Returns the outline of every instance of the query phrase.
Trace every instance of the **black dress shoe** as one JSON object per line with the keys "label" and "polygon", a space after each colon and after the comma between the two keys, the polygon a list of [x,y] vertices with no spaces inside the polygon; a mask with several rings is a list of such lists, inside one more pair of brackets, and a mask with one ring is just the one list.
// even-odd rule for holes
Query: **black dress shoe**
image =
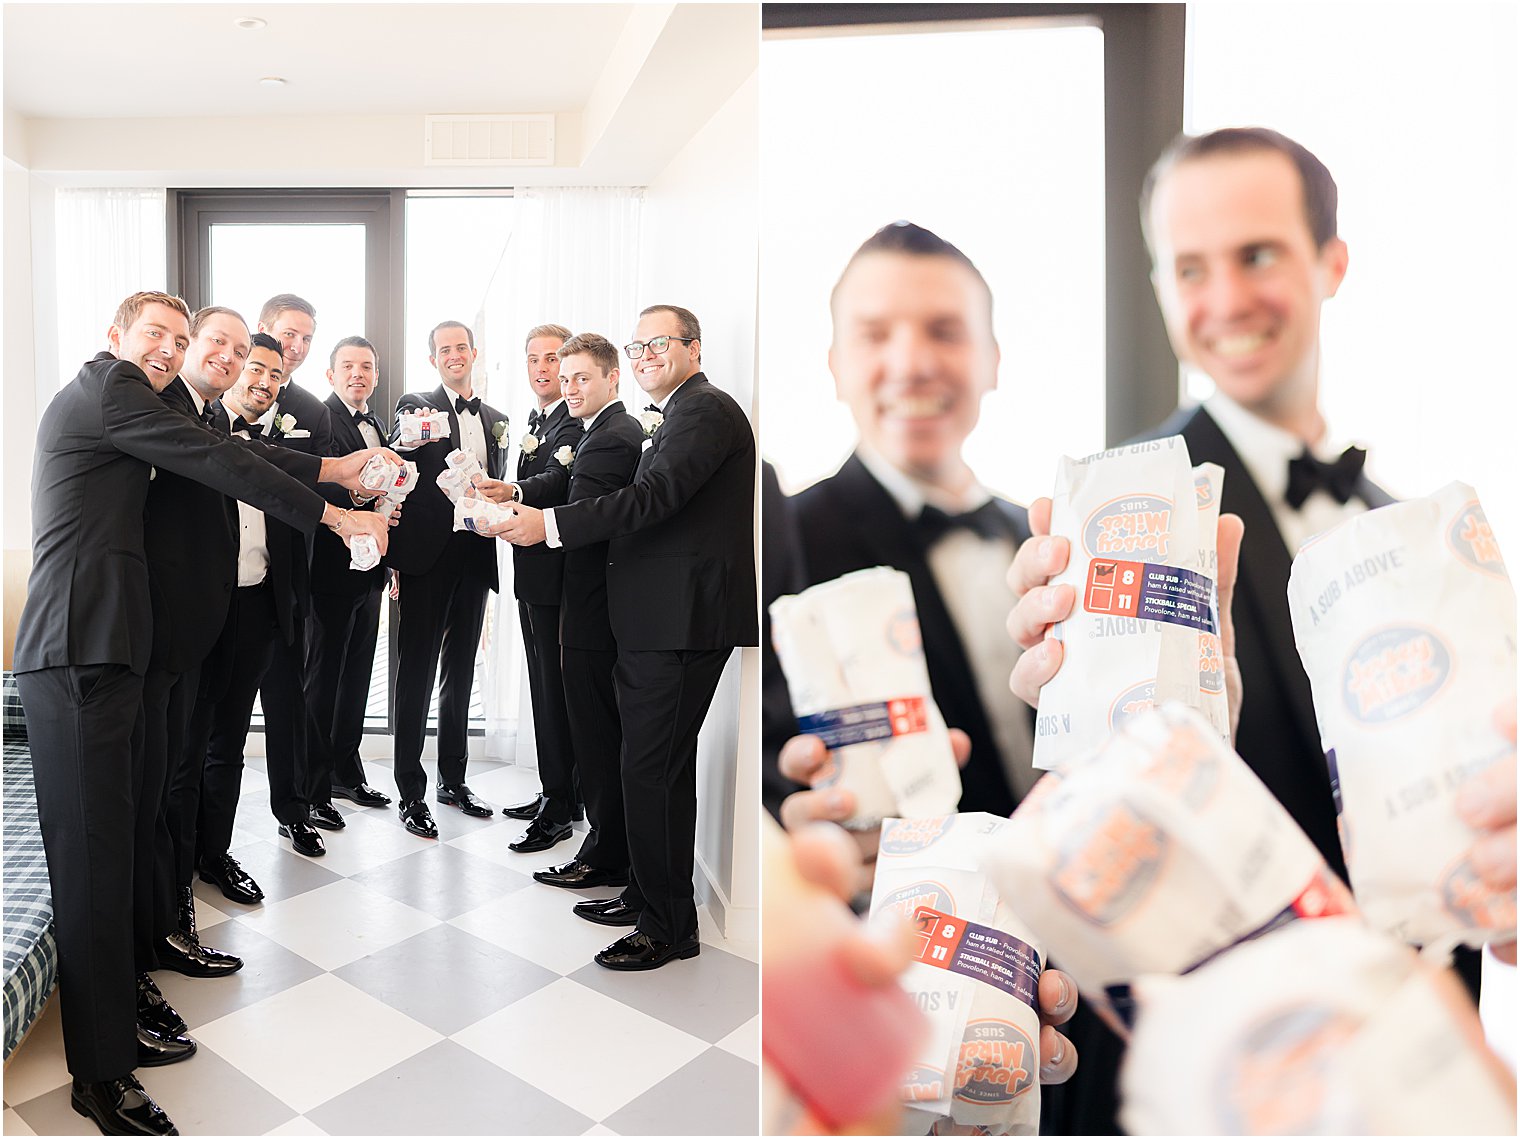
{"label": "black dress shoe", "polygon": [[596,963],[606,968],[621,971],[638,971],[655,969],[675,960],[692,958],[699,954],[700,944],[695,936],[684,942],[673,944],[654,940],[640,930],[623,937],[595,955]]}
{"label": "black dress shoe", "polygon": [[420,800],[401,802],[398,811],[406,830],[421,837],[434,839],[438,837],[437,827],[426,804]]}
{"label": "black dress shoe", "polygon": [[74,1111],[91,1119],[104,1135],[179,1135],[178,1131],[164,1111],[149,1097],[135,1077],[128,1075],[119,1079],[92,1083],[73,1080],[70,1101]]}
{"label": "black dress shoe", "polygon": [[522,836],[517,841],[507,844],[510,850],[520,853],[530,853],[546,850],[572,836],[573,831],[570,823],[556,824],[539,817],[532,821]]}
{"label": "black dress shoe", "polygon": [[192,977],[211,978],[229,975],[241,969],[244,963],[240,957],[200,945],[197,935],[176,931],[157,944],[156,951],[160,967]]}
{"label": "black dress shoe", "polygon": [[331,831],[343,830],[346,826],[346,822],[341,813],[336,810],[331,804],[314,804],[309,807],[309,821],[312,826]]}
{"label": "black dress shoe", "polygon": [[156,1032],[139,1022],[137,1026],[137,1066],[163,1066],[190,1058],[197,1050],[196,1042],[183,1034],[165,1035]]}
{"label": "black dress shoe", "polygon": [[137,975],[137,1023],[162,1036],[184,1035],[188,1030],[186,1022],[168,1003],[149,974],[145,972]]}
{"label": "black dress shoe", "polygon": [[541,794],[530,801],[502,808],[501,814],[507,817],[527,821],[537,817],[545,801],[545,797]]}
{"label": "black dress shoe", "polygon": [[392,799],[365,783],[361,783],[351,788],[335,784],[331,785],[331,794],[333,798],[339,798],[351,801],[361,806],[370,807],[389,806]]}
{"label": "black dress shoe", "polygon": [[581,822],[586,819],[584,803],[578,802],[573,805],[571,818],[573,822]]}
{"label": "black dress shoe", "polygon": [[480,818],[488,818],[494,815],[494,808],[480,799],[463,783],[455,785],[438,784],[436,799],[440,804],[457,806],[467,815]]}
{"label": "black dress shoe", "polygon": [[290,838],[293,848],[296,852],[309,857],[319,857],[325,855],[325,846],[321,837],[309,822],[280,823],[278,830],[281,836]]}
{"label": "black dress shoe", "polygon": [[265,896],[257,883],[245,872],[237,861],[227,853],[201,858],[198,871],[202,880],[217,886],[228,899],[244,904],[256,904]]}
{"label": "black dress shoe", "polygon": [[582,901],[575,904],[572,908],[576,915],[595,923],[610,926],[633,926],[637,924],[640,910],[628,907],[620,897],[607,899]]}
{"label": "black dress shoe", "polygon": [[582,889],[600,886],[626,886],[629,880],[627,872],[603,869],[591,866],[576,858],[566,863],[536,871],[532,875],[534,880],[544,884],[569,889]]}

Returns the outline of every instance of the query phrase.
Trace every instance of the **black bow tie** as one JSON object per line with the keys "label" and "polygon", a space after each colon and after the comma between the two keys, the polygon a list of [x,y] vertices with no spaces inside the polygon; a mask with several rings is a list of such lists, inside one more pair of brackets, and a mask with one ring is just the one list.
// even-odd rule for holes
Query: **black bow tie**
{"label": "black bow tie", "polygon": [[256,422],[251,423],[241,416],[236,416],[232,425],[232,433],[247,432],[250,437],[255,439],[260,438],[265,429],[264,425]]}
{"label": "black bow tie", "polygon": [[472,399],[466,399],[461,396],[456,396],[454,403],[456,413],[461,414],[467,411],[479,415],[479,411],[481,402],[481,397],[476,397]]}
{"label": "black bow tie", "polygon": [[1286,500],[1291,509],[1298,510],[1316,489],[1322,489],[1335,498],[1338,503],[1345,504],[1353,496],[1366,459],[1366,450],[1351,445],[1332,462],[1320,462],[1306,448],[1304,453],[1289,461]]}
{"label": "black bow tie", "polygon": [[214,427],[216,419],[216,409],[209,403],[203,407],[199,419],[208,427]]}
{"label": "black bow tie", "polygon": [[914,523],[915,531],[926,548],[955,528],[965,528],[985,539],[993,539],[1010,535],[1010,529],[995,500],[990,499],[985,503],[970,511],[953,515],[931,505],[925,505]]}
{"label": "black bow tie", "polygon": [[529,421],[529,426],[530,432],[536,432],[539,427],[544,423],[547,418],[542,411],[536,409],[530,412]]}
{"label": "black bow tie", "polygon": [[351,415],[356,426],[361,423],[368,423],[379,434],[384,435],[378,420],[374,414],[366,411],[355,410]]}
{"label": "black bow tie", "polygon": [[644,409],[645,411],[663,415],[663,413],[658,406],[654,404],[650,404]]}

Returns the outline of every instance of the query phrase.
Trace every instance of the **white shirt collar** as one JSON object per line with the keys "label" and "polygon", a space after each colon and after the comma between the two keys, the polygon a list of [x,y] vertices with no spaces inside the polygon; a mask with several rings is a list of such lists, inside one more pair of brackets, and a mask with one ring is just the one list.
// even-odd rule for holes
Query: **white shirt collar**
{"label": "white shirt collar", "polygon": [[597,411],[590,419],[581,421],[584,430],[589,431],[594,424],[607,415],[608,411],[618,401],[615,397]]}
{"label": "white shirt collar", "polygon": [[207,401],[203,398],[193,385],[181,377],[181,381],[190,395],[195,406],[198,415],[203,415],[204,413]]}
{"label": "white shirt collar", "polygon": [[547,420],[564,402],[564,397],[562,396],[545,407],[534,409],[540,412],[543,419]]}
{"label": "white shirt collar", "polygon": [[345,406],[351,415],[355,412],[368,413],[367,407],[361,408],[349,402],[341,393],[337,393],[341,403]]}
{"label": "white shirt collar", "polygon": [[[1282,502],[1286,496],[1289,462],[1303,453],[1306,444],[1299,437],[1257,416],[1221,391],[1217,391],[1202,404],[1239,456],[1263,497],[1270,503]],[[1326,429],[1318,443],[1309,448],[1316,457],[1326,461],[1333,460],[1345,447],[1346,441],[1337,439],[1327,423]]]}
{"label": "white shirt collar", "polygon": [[991,493],[978,482],[973,482],[964,493],[958,496],[922,482],[897,469],[862,442],[857,448],[857,453],[871,475],[887,490],[902,511],[905,518],[914,519],[921,513],[925,505],[931,504],[950,514],[960,514],[977,508],[992,499]]}

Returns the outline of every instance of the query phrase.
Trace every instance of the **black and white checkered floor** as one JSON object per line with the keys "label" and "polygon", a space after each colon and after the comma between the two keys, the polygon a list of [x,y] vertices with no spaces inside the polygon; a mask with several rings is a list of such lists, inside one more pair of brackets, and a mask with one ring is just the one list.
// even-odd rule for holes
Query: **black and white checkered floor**
{"label": "black and white checkered floor", "polygon": [[[348,829],[325,834],[327,856],[307,860],[276,835],[261,760],[250,756],[233,852],[266,892],[262,905],[243,908],[197,880],[198,915],[205,943],[244,956],[246,968],[229,978],[199,981],[163,971],[155,977],[201,1046],[194,1059],[137,1074],[184,1134],[456,1135],[461,1134],[755,1134],[758,1114],[758,947],[726,941],[703,909],[701,956],[648,973],[617,974],[594,965],[592,955],[622,932],[587,923],[569,912],[578,898],[612,896],[613,889],[569,892],[534,883],[530,871],[572,857],[580,837],[538,855],[517,855],[506,848],[525,825],[502,817],[480,821],[434,803],[441,840],[427,843],[404,832],[393,808],[363,809],[341,802]],[[70,1108],[56,997],[4,1071],[4,1134],[78,1134],[89,1125]],[[472,759],[468,781],[477,794],[497,806],[526,799],[538,789],[533,770]],[[371,784],[395,795],[388,762],[367,761]]]}

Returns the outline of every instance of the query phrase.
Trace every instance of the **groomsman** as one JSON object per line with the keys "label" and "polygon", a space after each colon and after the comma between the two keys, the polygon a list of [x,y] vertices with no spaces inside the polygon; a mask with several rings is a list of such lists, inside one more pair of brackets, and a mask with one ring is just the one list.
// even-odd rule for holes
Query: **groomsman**
{"label": "groomsman", "polygon": [[619,898],[576,904],[577,914],[602,924],[634,925],[638,928],[596,955],[597,963],[614,970],[647,970],[699,954],[693,890],[697,736],[733,647],[756,644],[758,630],[753,542],[755,441],[743,409],[701,373],[701,327],[690,310],[659,304],[642,311],[633,342],[625,346],[635,377],[649,399],[651,435],[630,485],[611,494],[541,511],[523,504],[499,532],[518,545],[543,541],[572,550],[608,540],[608,610],[619,653],[613,672],[623,736],[622,772],[631,865],[630,883]]}
{"label": "groomsman", "polygon": [[[348,535],[369,532],[384,546],[384,528],[334,509],[307,487],[166,405],[157,397],[178,373],[189,344],[189,314],[181,299],[161,293],[136,293],[121,304],[108,333],[109,350],[88,361],[42,415],[33,484],[33,567],[15,647],[15,671],[28,723],[42,834],[47,857],[58,947],[64,1040],[73,1108],[109,1134],[172,1134],[174,1125],[131,1074],[135,1066],[173,1062],[194,1052],[193,1041],[158,1034],[137,1022],[132,916],[135,875],[153,872],[133,851],[145,817],[157,821],[165,772],[150,770],[141,734],[143,679],[152,655],[153,614],[142,521],[152,472],[156,468],[204,480],[224,493],[250,498],[272,514],[307,532],[321,522]],[[357,485],[357,465],[310,462],[303,476],[313,482],[323,474]]]}
{"label": "groomsman", "polygon": [[[559,636],[563,661],[564,700],[568,710],[575,763],[591,829],[573,860],[533,873],[538,882],[570,889],[627,884],[629,860],[620,768],[622,741],[614,683],[617,649],[607,608],[608,542],[599,542],[564,552],[564,577]],[[618,398],[618,351],[607,339],[585,332],[565,342],[559,353],[561,385],[569,414],[586,427],[574,453],[568,496],[572,503],[614,492],[631,482],[646,435]],[[541,507],[532,478],[516,486],[516,500]],[[497,501],[513,499],[512,484],[487,485],[483,490]],[[519,553],[548,547],[516,547]]]}
{"label": "groomsman", "polygon": [[[566,553],[543,545],[513,548],[514,582],[525,651],[537,757],[542,793],[529,802],[502,808],[508,817],[532,820],[525,833],[508,847],[517,852],[540,852],[570,837],[580,798],[561,664],[561,597]],[[570,414],[560,386],[562,344],[572,336],[568,328],[548,323],[530,330],[525,344],[529,385],[537,405],[531,414],[518,459],[517,482],[532,504],[541,508],[563,504],[568,494],[571,467],[563,458],[577,448],[583,430],[579,421]]]}
{"label": "groomsman", "polygon": [[386,563],[396,572],[400,614],[396,630],[398,661],[394,687],[394,764],[399,800],[398,809],[407,831],[425,838],[437,838],[437,828],[424,798],[427,779],[420,760],[435,675],[441,672],[438,712],[438,800],[474,817],[490,817],[495,810],[473,794],[465,782],[470,694],[487,595],[498,585],[495,545],[467,531],[453,531],[453,506],[435,481],[453,449],[473,453],[492,478],[500,478],[504,465],[507,416],[486,404],[473,390],[472,373],[477,354],[471,330],[461,322],[445,321],[430,332],[430,360],[443,382],[429,394],[409,393],[399,400],[391,438],[400,439],[401,415],[443,411],[451,424],[448,438],[409,449],[420,476],[393,535]]}
{"label": "groomsman", "polygon": [[[333,797],[344,798],[363,806],[389,806],[391,799],[367,784],[360,753],[366,707],[375,654],[386,570],[378,566],[368,571],[351,570],[349,549],[331,536],[318,533],[314,538],[311,562],[311,618],[307,625],[305,661],[311,719],[309,726],[307,792],[312,818],[342,827],[342,816],[330,804]],[[332,351],[327,378],[333,390],[326,400],[336,453],[383,445],[386,429],[369,405],[379,377],[377,352],[370,341],[354,335],[339,341]],[[369,509],[377,500],[372,496],[327,486],[320,491],[335,505]]]}

